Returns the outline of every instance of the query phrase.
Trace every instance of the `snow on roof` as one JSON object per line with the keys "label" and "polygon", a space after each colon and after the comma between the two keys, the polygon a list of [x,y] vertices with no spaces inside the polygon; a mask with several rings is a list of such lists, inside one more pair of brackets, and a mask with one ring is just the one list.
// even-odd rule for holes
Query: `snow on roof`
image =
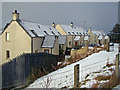
{"label": "snow on roof", "polygon": [[84,40],[88,40],[88,38],[90,37],[86,36],[85,35]]}
{"label": "snow on roof", "polygon": [[93,34],[99,36],[101,35],[105,35],[105,33],[101,31],[93,30],[92,29]]}
{"label": "snow on roof", "polygon": [[105,36],[104,39],[109,39],[109,36]]}
{"label": "snow on roof", "polygon": [[61,44],[65,44],[66,42],[66,36],[64,35],[59,35],[58,40],[60,45]]}
{"label": "snow on roof", "polygon": [[68,35],[83,35],[85,31],[82,27],[79,27],[75,26],[71,27],[70,25],[62,25],[61,23],[61,26],[65,31]]}
{"label": "snow on roof", "polygon": [[[41,24],[30,22],[31,21],[20,20],[19,22],[25,29],[32,37],[36,37],[37,34],[37,36],[41,37],[39,36],[52,35],[57,35],[58,37],[59,34],[57,30],[51,26],[49,26]],[[32,31],[31,32],[31,30],[32,30]],[[36,35],[35,34],[36,32]]]}
{"label": "snow on roof", "polygon": [[45,36],[45,38],[43,42],[42,48],[53,48],[54,46],[55,38],[56,37],[52,35],[49,35]]}
{"label": "snow on roof", "polygon": [[99,36],[98,38],[100,41],[103,37],[104,36]]}
{"label": "snow on roof", "polygon": [[77,36],[74,38],[75,41],[79,41],[80,37],[81,36]]}

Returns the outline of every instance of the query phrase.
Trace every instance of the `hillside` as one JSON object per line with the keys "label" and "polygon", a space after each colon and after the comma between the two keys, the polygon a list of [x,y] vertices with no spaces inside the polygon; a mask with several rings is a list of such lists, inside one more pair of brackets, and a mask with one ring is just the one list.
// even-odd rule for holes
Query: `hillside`
{"label": "hillside", "polygon": [[[112,74],[114,72],[110,71],[107,71],[112,68],[113,70],[114,68],[114,66],[108,67],[106,67],[107,62],[109,61],[109,64],[113,64],[115,62],[115,58],[118,51],[117,49],[113,49],[116,50],[112,52],[100,51],[99,53],[95,53],[91,55],[84,59],[70,65],[68,65],[65,67],[57,70],[49,74],[38,79],[33,83],[26,88],[72,88],[74,84],[74,67],[76,64],[80,64],[80,69],[79,74],[80,72],[79,80],[81,83],[85,81],[86,79],[89,81],[83,84],[81,84],[81,88],[88,87],[92,87],[90,86],[94,84],[95,83],[97,82],[93,79],[97,76],[100,75],[108,76]],[[107,80],[105,81],[101,81],[100,83],[108,82]],[[99,72],[100,73],[92,74],[95,72]]]}

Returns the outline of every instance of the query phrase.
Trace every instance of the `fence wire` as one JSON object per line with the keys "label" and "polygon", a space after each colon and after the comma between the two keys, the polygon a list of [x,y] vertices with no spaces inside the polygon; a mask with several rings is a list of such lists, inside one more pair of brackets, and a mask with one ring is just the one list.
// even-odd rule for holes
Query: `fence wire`
{"label": "fence wire", "polygon": [[[45,88],[45,84],[47,86],[45,83],[49,82],[47,80],[47,78],[50,78],[51,82],[48,87],[50,88],[54,88],[57,87],[55,88],[70,87],[74,87],[74,66],[72,69],[66,70],[62,72],[56,72],[56,71],[52,73],[49,75],[43,77],[38,80],[40,81],[38,81],[39,83],[37,83],[30,85],[30,87],[35,86],[37,86],[43,88],[43,85]],[[113,56],[112,58],[108,58],[94,63],[86,65],[83,65],[83,67],[80,63],[79,72],[79,80],[80,82],[84,80],[86,79],[84,78],[88,75],[86,74],[92,74],[93,72],[97,72],[96,73],[103,69],[103,67],[105,67],[107,63],[110,63],[115,64],[115,59]],[[93,81],[90,83],[93,84]],[[91,85],[87,86],[90,87],[90,86]],[[114,67],[113,68],[114,70]]]}

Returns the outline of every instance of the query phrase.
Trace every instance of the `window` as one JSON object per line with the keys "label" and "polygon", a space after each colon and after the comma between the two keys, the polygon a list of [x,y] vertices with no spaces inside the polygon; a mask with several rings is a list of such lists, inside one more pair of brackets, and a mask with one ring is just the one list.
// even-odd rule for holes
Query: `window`
{"label": "window", "polygon": [[72,35],[70,34],[72,33],[68,32],[69,35]]}
{"label": "window", "polygon": [[81,33],[78,34],[83,35]]}
{"label": "window", "polygon": [[51,31],[54,36],[56,34],[52,31]]}
{"label": "window", "polygon": [[6,53],[6,58],[10,58],[10,51],[7,50]]}
{"label": "window", "polygon": [[59,45],[59,49],[61,49],[61,45]]}
{"label": "window", "polygon": [[40,28],[40,25],[37,26]]}
{"label": "window", "polygon": [[57,33],[60,35],[61,35],[59,32]]}
{"label": "window", "polygon": [[71,33],[76,34],[74,32]]}
{"label": "window", "polygon": [[44,51],[45,53],[49,53],[49,49],[45,49]]}
{"label": "window", "polygon": [[69,45],[71,46],[71,41],[69,41]]}
{"label": "window", "polygon": [[77,41],[75,41],[75,46],[77,46]]}
{"label": "window", "polygon": [[47,35],[50,35],[45,31],[43,32]]}
{"label": "window", "polygon": [[9,32],[6,32],[6,41],[9,41]]}
{"label": "window", "polygon": [[37,33],[33,30],[31,30],[32,33],[37,37],[38,37]]}

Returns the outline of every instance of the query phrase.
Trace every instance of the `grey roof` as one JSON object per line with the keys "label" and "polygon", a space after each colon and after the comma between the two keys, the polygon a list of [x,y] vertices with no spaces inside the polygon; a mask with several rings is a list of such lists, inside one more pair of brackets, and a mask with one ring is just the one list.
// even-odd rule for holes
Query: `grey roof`
{"label": "grey roof", "polygon": [[66,36],[64,35],[60,35],[58,38],[59,44],[65,44],[66,42]]}
{"label": "grey roof", "polygon": [[35,23],[29,21],[23,20],[19,20],[19,22],[25,29],[32,37],[37,37],[38,36],[39,37],[47,35],[54,35],[58,36],[60,34],[58,32],[54,27],[41,24]]}
{"label": "grey roof", "polygon": [[43,48],[53,48],[54,46],[55,40],[55,36],[51,35],[47,35],[47,37],[46,35],[42,45]]}
{"label": "grey roof", "polygon": [[87,33],[82,27],[79,27],[75,26],[71,27],[70,25],[64,25],[60,24],[60,26],[64,29],[68,36],[69,35],[83,35]]}

